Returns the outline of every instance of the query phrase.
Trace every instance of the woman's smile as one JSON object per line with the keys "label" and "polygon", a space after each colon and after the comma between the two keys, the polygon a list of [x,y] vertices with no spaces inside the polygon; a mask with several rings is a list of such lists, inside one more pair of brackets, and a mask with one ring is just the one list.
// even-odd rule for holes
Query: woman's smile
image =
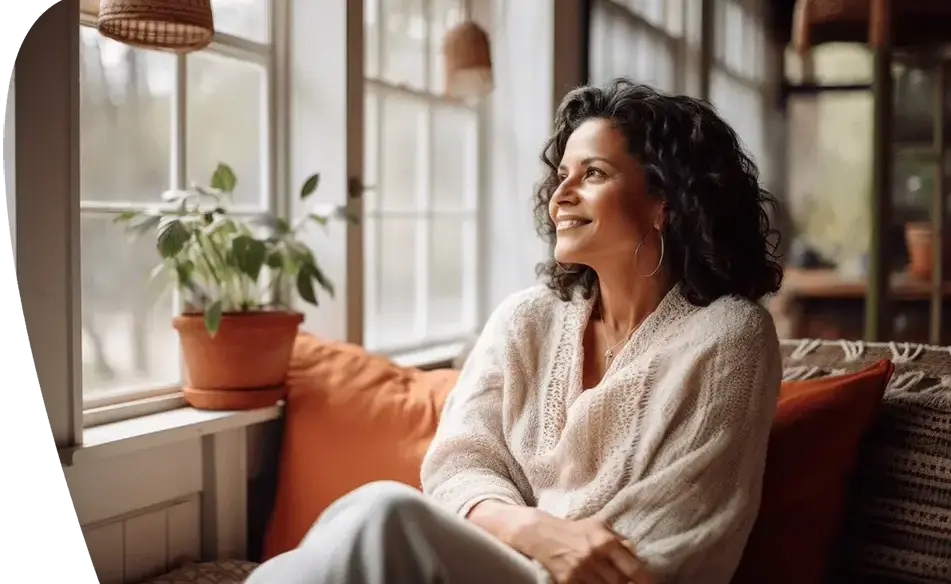
{"label": "woman's smile", "polygon": [[556,217],[554,223],[558,232],[561,232],[585,226],[591,223],[591,220],[583,217],[572,215],[561,215],[563,216]]}

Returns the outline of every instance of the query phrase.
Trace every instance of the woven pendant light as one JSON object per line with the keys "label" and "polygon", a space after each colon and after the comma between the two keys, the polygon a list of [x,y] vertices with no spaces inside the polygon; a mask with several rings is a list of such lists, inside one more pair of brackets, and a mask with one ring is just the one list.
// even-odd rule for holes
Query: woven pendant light
{"label": "woven pendant light", "polygon": [[120,42],[137,47],[181,53],[197,50],[209,45],[214,35],[213,13],[210,0],[100,0],[98,17],[98,30],[102,35]]}
{"label": "woven pendant light", "polygon": [[488,33],[468,17],[465,21],[449,30],[444,38],[443,49],[445,68],[445,90],[448,95],[462,99],[482,96],[490,93],[493,87],[491,53]]}
{"label": "woven pendant light", "polygon": [[802,52],[820,44],[832,42],[856,42],[879,46],[887,30],[895,47],[910,48],[951,43],[951,1],[945,0],[797,0],[794,11],[793,45],[797,51]]}

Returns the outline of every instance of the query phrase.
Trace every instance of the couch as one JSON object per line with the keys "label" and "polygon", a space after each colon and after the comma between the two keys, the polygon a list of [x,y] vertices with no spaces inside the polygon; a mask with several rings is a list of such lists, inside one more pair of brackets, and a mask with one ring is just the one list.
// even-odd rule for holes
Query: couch
{"label": "couch", "polygon": [[[951,583],[951,347],[804,339],[781,341],[784,363],[783,394],[770,445],[763,505],[736,582],[848,582]],[[324,341],[302,333],[296,345],[288,381],[289,390],[275,501],[264,543],[264,559],[293,548],[314,519],[336,498],[367,481],[390,479],[419,487],[418,466],[438,421],[440,410],[456,379],[456,370],[424,371],[402,367],[353,345]],[[232,576],[201,579],[202,570],[218,570],[219,563],[185,567],[191,580],[166,576],[162,584],[185,582],[239,582],[255,564],[242,563]]]}

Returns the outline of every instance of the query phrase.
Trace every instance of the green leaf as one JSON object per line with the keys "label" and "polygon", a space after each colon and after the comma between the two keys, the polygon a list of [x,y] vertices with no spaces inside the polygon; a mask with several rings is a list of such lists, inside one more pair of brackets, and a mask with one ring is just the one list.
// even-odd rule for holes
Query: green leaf
{"label": "green leaf", "polygon": [[320,173],[316,173],[311,176],[304,182],[302,187],[300,196],[302,200],[306,199],[315,192],[319,184],[320,178]]}
{"label": "green leaf", "polygon": [[162,193],[161,200],[168,202],[179,202],[183,199],[187,199],[190,195],[189,191],[185,191],[176,189],[171,189]]}
{"label": "green leaf", "polygon": [[236,176],[231,167],[223,163],[219,163],[212,176],[211,183],[212,188],[218,189],[227,193],[231,193],[234,191],[237,181]]}
{"label": "green leaf", "polygon": [[318,305],[310,271],[307,266],[303,266],[301,270],[298,273],[296,281],[298,293],[304,301],[316,306]]}
{"label": "green leaf", "polygon": [[267,249],[266,244],[248,235],[242,235],[235,238],[232,244],[232,251],[234,259],[238,269],[249,277],[256,282],[266,259],[267,253]]}
{"label": "green leaf", "polygon": [[252,221],[254,223],[272,231],[279,236],[288,235],[292,230],[290,224],[285,219],[270,215],[258,217]]}
{"label": "green leaf", "polygon": [[118,215],[114,218],[113,223],[117,223],[128,222],[134,219],[140,215],[140,211],[124,211]]}
{"label": "green leaf", "polygon": [[279,250],[273,250],[268,254],[266,262],[267,266],[273,269],[281,269],[284,265],[284,254]]}
{"label": "green leaf", "polygon": [[346,220],[355,225],[359,225],[359,216],[355,213],[354,213],[345,209],[342,211],[342,215]]}
{"label": "green leaf", "polygon": [[162,257],[167,259],[175,257],[184,248],[192,234],[180,219],[174,219],[166,222],[159,232],[156,246],[159,253]]}
{"label": "green leaf", "polygon": [[222,315],[222,302],[219,300],[210,305],[204,312],[204,321],[206,328],[212,337],[216,334],[220,326]]}
{"label": "green leaf", "polygon": [[158,226],[161,221],[162,216],[158,214],[146,213],[141,213],[130,219],[127,230],[135,236],[140,236]]}
{"label": "green leaf", "polygon": [[332,283],[326,276],[315,262],[307,266],[307,270],[311,273],[311,277],[332,297],[334,296],[334,288]]}
{"label": "green leaf", "polygon": [[191,282],[191,279],[195,269],[195,264],[190,260],[185,260],[176,264],[175,267],[179,284],[183,286],[189,286]]}
{"label": "green leaf", "polygon": [[191,188],[200,195],[210,198],[216,201],[216,202],[220,202],[222,198],[218,191],[211,189],[205,187],[200,185],[195,185]]}
{"label": "green leaf", "polygon": [[325,216],[316,213],[312,213],[307,216],[313,221],[324,227],[328,225],[329,221],[329,217]]}
{"label": "green leaf", "polygon": [[296,265],[314,264],[314,260],[313,255],[309,248],[303,244],[297,241],[288,241],[286,245],[289,257]]}

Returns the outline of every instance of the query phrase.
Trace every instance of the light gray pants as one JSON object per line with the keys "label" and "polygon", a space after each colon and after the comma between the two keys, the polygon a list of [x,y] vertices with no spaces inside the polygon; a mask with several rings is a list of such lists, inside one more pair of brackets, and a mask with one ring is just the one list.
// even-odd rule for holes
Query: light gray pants
{"label": "light gray pants", "polygon": [[318,519],[296,549],[270,559],[252,573],[245,584],[534,584],[548,581],[547,575],[539,565],[509,548],[469,522],[442,509],[415,489],[399,483],[384,481],[365,485],[337,500]]}

